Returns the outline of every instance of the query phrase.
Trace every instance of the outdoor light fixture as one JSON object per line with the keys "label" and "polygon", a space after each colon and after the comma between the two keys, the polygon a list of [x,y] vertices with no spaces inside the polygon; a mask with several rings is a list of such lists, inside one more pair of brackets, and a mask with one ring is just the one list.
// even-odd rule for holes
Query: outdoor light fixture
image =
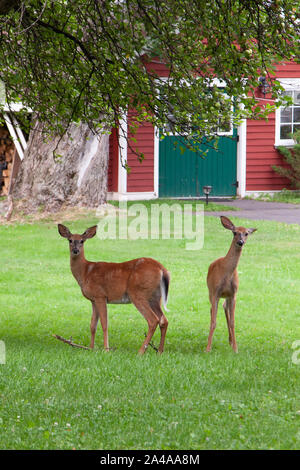
{"label": "outdoor light fixture", "polygon": [[206,197],[206,204],[208,204],[208,197],[212,189],[212,186],[206,185],[207,186],[203,186],[203,191]]}
{"label": "outdoor light fixture", "polygon": [[264,98],[269,91],[270,91],[272,85],[268,84],[266,77],[262,76],[258,78],[259,83],[259,87],[264,96]]}

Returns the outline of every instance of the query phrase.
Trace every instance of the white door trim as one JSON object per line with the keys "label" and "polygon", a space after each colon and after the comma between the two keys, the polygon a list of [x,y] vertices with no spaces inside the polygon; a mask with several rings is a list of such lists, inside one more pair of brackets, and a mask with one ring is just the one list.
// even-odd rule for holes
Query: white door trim
{"label": "white door trim", "polygon": [[241,197],[241,198],[245,197],[246,191],[246,155],[247,133],[247,121],[245,118],[240,125],[237,130],[238,139],[237,146],[237,180],[239,184],[237,191],[237,196]]}

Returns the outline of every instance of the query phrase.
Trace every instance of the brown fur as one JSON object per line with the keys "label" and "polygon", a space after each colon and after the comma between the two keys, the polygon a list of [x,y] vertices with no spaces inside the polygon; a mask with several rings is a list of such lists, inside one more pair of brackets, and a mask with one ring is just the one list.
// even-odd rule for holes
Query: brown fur
{"label": "brown fur", "polygon": [[91,324],[91,340],[90,347],[93,348],[98,320],[100,318],[104,339],[104,349],[109,350],[107,316],[107,303],[133,303],[148,322],[148,334],[140,349],[140,354],[144,353],[158,325],[161,331],[161,338],[158,352],[163,352],[168,322],[161,308],[162,294],[165,294],[165,301],[167,299],[170,276],[168,271],[157,261],[151,258],[140,258],[121,263],[97,262],[90,262],[85,259],[83,246],[86,239],[93,237],[96,233],[97,226],[91,227],[82,234],[71,234],[67,228],[59,223],[58,228],[60,235],[68,239],[70,243],[70,258],[71,270],[80,287],[84,296],[91,301],[93,309]]}
{"label": "brown fur", "polygon": [[229,250],[226,256],[218,259],[211,263],[208,270],[207,280],[207,284],[209,292],[209,298],[211,305],[211,321],[207,347],[207,351],[211,351],[212,338],[216,325],[216,321],[219,299],[225,297],[225,301],[223,305],[227,322],[229,337],[229,342],[236,353],[238,350],[235,337],[235,322],[234,318],[235,312],[236,296],[239,284],[237,267],[241,254],[243,246],[246,242],[248,235],[252,234],[256,229],[240,227],[235,227],[233,223],[227,217],[221,216],[221,222],[225,228],[232,231],[234,236]]}

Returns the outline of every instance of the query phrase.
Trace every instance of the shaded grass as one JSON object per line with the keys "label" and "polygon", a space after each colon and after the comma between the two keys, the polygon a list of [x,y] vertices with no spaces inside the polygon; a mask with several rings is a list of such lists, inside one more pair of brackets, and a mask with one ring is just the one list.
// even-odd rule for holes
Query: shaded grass
{"label": "shaded grass", "polygon": [[[169,323],[164,355],[158,356],[150,347],[145,357],[138,357],[137,352],[144,338],[147,323],[132,305],[109,305],[109,329],[111,353],[102,352],[102,334],[100,326],[96,337],[97,349],[93,352],[73,349],[51,337],[53,332],[83,344],[89,344],[90,304],[82,295],[70,272],[67,242],[59,237],[55,224],[51,222],[0,227],[1,245],[6,248],[2,251],[1,274],[0,337],[5,342],[7,352],[6,365],[0,365],[0,448],[5,449],[199,449],[295,449],[300,447],[300,409],[299,388],[300,366],[292,363],[292,342],[300,338],[299,316],[300,266],[299,239],[300,227],[269,222],[248,222],[259,229],[245,245],[239,266],[240,285],[236,313],[236,332],[239,352],[236,356],[229,347],[225,320],[221,305],[211,354],[204,353],[209,326],[209,306],[206,284],[207,268],[211,261],[225,254],[231,241],[231,234],[222,228],[218,218],[205,217],[205,247],[198,251],[187,251],[183,240],[89,240],[86,245],[86,257],[91,260],[122,261],[141,256],[151,256],[161,261],[172,273],[167,316]],[[81,232],[98,221],[90,216],[67,224],[73,231]],[[243,220],[233,218],[240,226],[247,223]],[[154,343],[159,343],[159,332],[155,332]]]}

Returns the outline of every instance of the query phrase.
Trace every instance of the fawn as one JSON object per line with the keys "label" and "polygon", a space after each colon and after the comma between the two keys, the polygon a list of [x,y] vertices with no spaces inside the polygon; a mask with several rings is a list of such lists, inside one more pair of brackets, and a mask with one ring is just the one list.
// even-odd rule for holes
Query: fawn
{"label": "fawn", "polygon": [[235,324],[234,317],[235,313],[236,297],[239,283],[238,279],[237,266],[241,255],[242,249],[247,240],[248,236],[258,229],[253,228],[235,227],[233,223],[226,216],[221,216],[221,221],[224,227],[233,232],[233,239],[229,250],[225,257],[220,258],[216,260],[209,266],[207,278],[207,284],[209,292],[209,298],[211,305],[211,321],[207,347],[206,351],[210,352],[211,348],[213,334],[216,327],[216,321],[219,299],[226,298],[223,306],[227,322],[229,337],[229,342],[235,352],[239,351],[238,350],[235,337]]}
{"label": "fawn", "polygon": [[90,227],[82,234],[72,234],[66,226],[58,224],[58,230],[61,236],[69,240],[70,252],[70,263],[72,273],[81,288],[82,294],[92,302],[91,335],[90,347],[94,348],[95,337],[98,320],[100,318],[104,339],[104,349],[109,351],[107,311],[107,304],[122,304],[133,303],[146,320],[148,324],[148,333],[139,351],[140,355],[144,353],[158,325],[160,326],[161,336],[158,352],[163,352],[166,333],[168,325],[168,321],[161,308],[161,299],[166,310],[170,278],[170,274],[162,264],[151,258],[140,258],[121,263],[97,262],[86,261],[84,254],[84,242],[96,234],[97,226]]}

